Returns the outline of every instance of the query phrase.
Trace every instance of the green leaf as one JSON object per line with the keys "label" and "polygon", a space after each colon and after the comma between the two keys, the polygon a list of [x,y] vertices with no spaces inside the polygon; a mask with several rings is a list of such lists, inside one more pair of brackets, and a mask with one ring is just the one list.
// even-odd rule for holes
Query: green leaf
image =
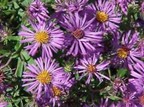
{"label": "green leaf", "polygon": [[23,50],[22,49],[21,54],[26,62],[31,63],[29,64],[34,63],[34,61],[32,57],[26,52],[28,51]]}
{"label": "green leaf", "polygon": [[80,76],[79,75],[77,72],[75,76],[76,80],[78,80]]}
{"label": "green leaf", "polygon": [[19,107],[24,107],[23,101],[21,100],[20,104],[21,106]]}
{"label": "green leaf", "polygon": [[27,52],[28,51],[23,50],[22,49],[21,54],[24,58],[25,60],[29,60],[31,58]]}
{"label": "green leaf", "polygon": [[20,42],[17,42],[14,48],[16,50],[18,50],[20,48],[21,44]]}
{"label": "green leaf", "polygon": [[8,50],[0,50],[0,54],[1,54],[7,57],[8,55],[9,57],[10,53]]}
{"label": "green leaf", "polygon": [[33,0],[24,0],[22,3],[22,5],[28,7],[30,4],[30,2],[31,4]]}
{"label": "green leaf", "polygon": [[116,101],[116,100],[120,100],[122,98],[115,96],[112,95],[108,97],[111,98],[109,99]]}
{"label": "green leaf", "polygon": [[13,103],[10,103],[6,106],[9,107],[13,107],[12,104]]}
{"label": "green leaf", "polygon": [[121,68],[123,69],[120,69],[116,72],[118,72],[118,76],[121,77],[125,77],[123,76],[127,75],[128,71],[127,73],[127,69]]}
{"label": "green leaf", "polygon": [[24,63],[19,57],[18,59],[17,68],[16,69],[15,76],[17,77],[21,77],[22,75],[24,64]]}
{"label": "green leaf", "polygon": [[20,107],[18,106],[21,100],[22,99],[12,99],[13,103],[14,101],[15,106],[13,107]]}
{"label": "green leaf", "polygon": [[8,35],[7,40],[11,41],[12,40],[16,41],[20,41],[20,37],[18,36],[9,36]]}

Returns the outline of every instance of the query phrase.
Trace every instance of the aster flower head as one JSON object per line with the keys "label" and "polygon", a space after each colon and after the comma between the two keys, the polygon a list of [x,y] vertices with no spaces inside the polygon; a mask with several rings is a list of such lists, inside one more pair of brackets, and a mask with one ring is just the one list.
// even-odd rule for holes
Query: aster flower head
{"label": "aster flower head", "polygon": [[24,26],[22,26],[22,30],[19,33],[19,35],[23,37],[24,39],[20,42],[25,43],[29,43],[29,45],[25,47],[29,52],[29,54],[33,56],[37,53],[39,49],[42,51],[42,55],[44,56],[51,57],[53,56],[53,52],[57,52],[59,50],[57,49],[62,49],[63,41],[64,43],[64,38],[63,31],[59,29],[54,22],[51,22],[47,23],[43,22],[43,21],[37,24],[30,21],[31,25],[33,29],[34,30],[31,30],[28,28]]}
{"label": "aster flower head", "polygon": [[143,100],[144,97],[143,90],[144,92],[143,87],[139,86],[141,85],[141,83],[139,79],[131,78],[133,79],[129,79],[128,83],[126,85],[125,90],[121,91],[122,93],[122,100],[118,102],[117,106],[115,107],[142,107],[143,103],[144,105]]}
{"label": "aster flower head", "polygon": [[117,107],[136,107],[135,102],[135,98],[136,92],[135,91],[131,91],[131,88],[129,91],[129,87],[131,86],[127,87],[127,89],[126,90],[122,92],[122,100],[118,102]]}
{"label": "aster flower head", "polygon": [[94,3],[96,4],[92,4],[88,6],[88,8],[90,12],[91,14],[92,12],[92,16],[94,20],[95,18],[95,22],[94,25],[97,21],[97,25],[96,26],[101,28],[105,30],[109,30],[116,29],[120,26],[118,25],[121,21],[121,14],[115,11],[115,5],[113,5],[113,3],[107,0],[98,0]]}
{"label": "aster flower head", "polygon": [[130,31],[127,32],[123,34],[119,33],[117,33],[117,39],[118,39],[116,43],[114,40],[114,44],[113,44],[116,55],[115,56],[112,60],[113,60],[113,63],[121,65],[124,67],[128,67],[129,64],[136,63],[136,62],[141,63],[141,60],[140,60],[142,57],[142,55],[137,46],[138,40],[139,42],[139,37],[137,36],[139,36],[138,32],[134,32],[134,33]]}
{"label": "aster flower head", "polygon": [[63,12],[70,13],[77,12],[83,10],[84,6],[87,4],[88,0],[55,0],[56,4],[56,12]]}
{"label": "aster flower head", "polygon": [[65,38],[68,40],[72,40],[68,42],[70,42],[69,48],[67,48],[67,54],[73,54],[71,55],[75,56],[79,54],[82,55],[86,55],[87,53],[91,51],[91,52],[96,50],[93,44],[91,43],[99,44],[102,40],[102,32],[98,31],[91,31],[89,28],[90,26],[93,21],[93,20],[88,21],[86,20],[87,16],[86,14],[82,17],[77,13],[76,13],[72,15],[67,15],[64,17],[64,21],[61,22],[61,23],[68,33],[67,37]]}
{"label": "aster flower head", "polygon": [[94,55],[88,58],[85,58],[84,56],[84,58],[80,60],[80,65],[79,63],[76,67],[75,65],[75,69],[77,69],[78,73],[82,74],[80,78],[85,77],[83,76],[88,76],[87,80],[86,81],[87,84],[89,84],[93,76],[94,75],[95,75],[97,79],[101,82],[103,81],[103,77],[104,78],[108,80],[110,80],[108,77],[101,73],[100,72],[100,71],[108,69],[109,63],[111,62],[107,61],[104,61],[100,63],[98,63],[98,58],[94,53]]}
{"label": "aster flower head", "polygon": [[57,105],[60,106],[61,104],[61,100],[60,102],[61,96],[63,96],[65,93],[63,89],[56,86],[52,86],[51,91],[52,93],[49,101],[53,106],[54,107]]}
{"label": "aster flower head", "polygon": [[66,79],[66,74],[64,72],[63,68],[58,66],[58,65],[55,61],[55,60],[50,61],[52,60],[45,58],[46,59],[39,58],[34,62],[37,64],[32,64],[27,66],[28,71],[24,72],[23,75],[23,79],[22,79],[24,83],[23,86],[26,87],[27,87],[27,91],[32,93],[36,95],[38,99],[39,97],[40,99],[41,95],[47,93],[45,92],[50,93],[50,89],[52,85],[60,87],[61,86],[60,84],[64,83],[67,78]]}
{"label": "aster flower head", "polygon": [[62,82],[60,81],[61,84],[58,86],[53,85],[51,88],[51,91],[50,102],[53,106],[54,107],[57,105],[60,106],[62,102],[61,101],[62,97],[68,94],[69,92],[69,90],[75,82],[73,77],[72,79],[71,76],[72,75],[67,74],[67,75],[64,82]]}
{"label": "aster flower head", "polygon": [[40,98],[38,99],[36,99],[39,105],[43,107],[47,106],[45,105],[49,106],[48,105],[52,107],[59,106],[62,104],[62,101],[65,96],[69,93],[69,90],[74,83],[74,79],[70,77],[72,76],[71,75],[67,74],[65,76],[65,81],[61,81],[61,79],[59,79],[59,82],[57,86],[52,84],[49,91],[51,92],[49,93],[42,94],[44,95]]}
{"label": "aster flower head", "polygon": [[44,3],[41,2],[41,0],[34,0],[30,5],[28,8],[27,12],[29,17],[30,17],[31,20],[36,19],[38,20],[36,21],[46,21],[47,20],[49,16],[48,15],[48,10],[44,7]]}

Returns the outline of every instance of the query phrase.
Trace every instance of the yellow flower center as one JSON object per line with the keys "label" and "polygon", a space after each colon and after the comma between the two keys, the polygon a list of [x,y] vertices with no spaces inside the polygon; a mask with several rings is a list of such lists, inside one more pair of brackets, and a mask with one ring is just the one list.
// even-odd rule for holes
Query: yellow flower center
{"label": "yellow flower center", "polygon": [[73,30],[72,34],[76,39],[80,39],[83,38],[84,34],[83,30],[79,29],[78,29],[74,31]]}
{"label": "yellow flower center", "polygon": [[91,73],[95,72],[96,68],[94,65],[90,64],[89,64],[87,68],[88,72]]}
{"label": "yellow flower center", "polygon": [[139,97],[139,101],[141,105],[144,105],[144,95],[143,95]]}
{"label": "yellow flower center", "polygon": [[98,11],[96,14],[96,18],[98,21],[103,23],[107,21],[108,19],[108,14],[106,14],[106,13],[102,11]]}
{"label": "yellow flower center", "polygon": [[62,93],[60,89],[58,87],[54,86],[52,87],[54,88],[52,88],[54,96],[60,96]]}
{"label": "yellow flower center", "polygon": [[120,48],[117,50],[117,54],[119,58],[123,58],[123,59],[127,58],[127,57],[129,53],[129,49],[125,47],[121,47],[123,48]]}
{"label": "yellow flower center", "polygon": [[35,35],[35,40],[40,43],[43,44],[47,43],[49,40],[49,34],[45,31],[39,31],[41,32],[37,32]]}
{"label": "yellow flower center", "polygon": [[39,82],[43,84],[47,84],[50,83],[52,78],[50,73],[45,70],[41,72],[40,72],[36,78]]}

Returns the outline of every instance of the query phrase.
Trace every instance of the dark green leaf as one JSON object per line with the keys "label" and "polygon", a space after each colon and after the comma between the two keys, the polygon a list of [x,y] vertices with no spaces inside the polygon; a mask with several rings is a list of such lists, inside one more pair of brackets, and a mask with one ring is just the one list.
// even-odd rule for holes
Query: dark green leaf
{"label": "dark green leaf", "polygon": [[118,76],[121,77],[125,77],[123,76],[127,75],[128,71],[127,73],[127,69],[122,69],[124,68],[118,70]]}
{"label": "dark green leaf", "polygon": [[22,75],[24,64],[24,63],[19,57],[18,59],[17,68],[15,74],[16,77],[21,77]]}

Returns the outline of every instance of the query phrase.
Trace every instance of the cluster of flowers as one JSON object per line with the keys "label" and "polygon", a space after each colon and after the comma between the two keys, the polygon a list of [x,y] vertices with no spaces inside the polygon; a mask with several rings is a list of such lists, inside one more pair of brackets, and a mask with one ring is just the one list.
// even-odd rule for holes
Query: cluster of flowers
{"label": "cluster of flowers", "polygon": [[[27,91],[32,93],[36,97],[38,102],[42,105],[60,105],[60,98],[67,94],[68,94],[69,90],[73,85],[76,81],[71,75],[71,73],[65,72],[63,67],[60,67],[54,58],[54,54],[61,50],[64,56],[73,56],[76,60],[73,69],[80,75],[80,79],[87,76],[86,84],[90,84],[92,78],[96,78],[100,83],[105,79],[107,81],[111,81],[111,78],[107,75],[105,71],[111,67],[118,68],[125,68],[129,70],[132,77],[129,80],[128,84],[123,83],[121,79],[116,78],[115,83],[116,89],[122,92],[123,100],[118,103],[118,107],[136,107],[139,105],[144,105],[144,96],[143,92],[144,80],[143,82],[144,74],[144,63],[142,58],[144,57],[144,40],[140,36],[138,31],[130,30],[124,32],[119,29],[122,20],[122,16],[128,14],[128,5],[136,2],[133,0],[95,0],[95,3],[88,3],[88,0],[55,0],[55,12],[50,16],[48,11],[40,0],[34,0],[28,8],[27,13],[29,17],[30,28],[23,26],[19,34],[22,38],[21,44],[22,43],[26,44],[25,48],[32,57],[41,56],[35,60],[35,64],[29,64],[26,70],[23,74],[23,86],[27,88]],[[108,106],[108,99],[100,106],[104,107]],[[139,10],[144,14],[144,2]],[[132,90],[128,89],[133,86]],[[116,106],[113,103],[112,106]]]}

